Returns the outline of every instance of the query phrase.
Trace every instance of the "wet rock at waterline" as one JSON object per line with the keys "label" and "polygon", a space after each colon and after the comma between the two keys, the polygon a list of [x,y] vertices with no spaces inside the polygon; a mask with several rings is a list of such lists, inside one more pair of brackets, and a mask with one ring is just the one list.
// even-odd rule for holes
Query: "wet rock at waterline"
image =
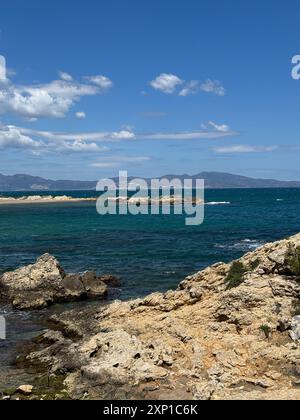
{"label": "wet rock at waterline", "polygon": [[0,298],[11,303],[16,309],[25,310],[42,309],[55,303],[70,302],[88,298],[106,298],[109,286],[115,287],[120,284],[118,278],[111,276],[98,277],[94,272],[88,272],[77,274],[67,274],[54,257],[48,254],[46,254],[37,259],[36,263],[5,274],[0,278]]}

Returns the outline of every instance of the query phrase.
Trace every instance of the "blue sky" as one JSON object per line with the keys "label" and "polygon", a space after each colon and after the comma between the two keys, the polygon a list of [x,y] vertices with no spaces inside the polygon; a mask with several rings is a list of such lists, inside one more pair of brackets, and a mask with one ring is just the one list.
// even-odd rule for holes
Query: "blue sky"
{"label": "blue sky", "polygon": [[2,0],[0,21],[0,171],[5,174],[26,173],[54,178],[95,179],[105,176],[115,176],[119,170],[127,170],[133,176],[155,176],[167,174],[193,174],[203,171],[223,171],[257,177],[300,180],[299,154],[300,116],[300,81],[291,79],[292,57],[300,53],[299,27],[300,5],[298,0],[241,1],[237,0],[143,0],[75,1]]}

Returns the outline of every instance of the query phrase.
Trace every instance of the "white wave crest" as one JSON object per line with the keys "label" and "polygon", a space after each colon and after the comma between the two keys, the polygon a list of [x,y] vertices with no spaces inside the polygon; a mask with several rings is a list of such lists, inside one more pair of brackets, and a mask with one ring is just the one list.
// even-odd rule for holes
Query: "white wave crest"
{"label": "white wave crest", "polygon": [[231,205],[231,202],[228,202],[224,201],[222,202],[206,202],[205,205],[212,205],[210,206],[219,205]]}

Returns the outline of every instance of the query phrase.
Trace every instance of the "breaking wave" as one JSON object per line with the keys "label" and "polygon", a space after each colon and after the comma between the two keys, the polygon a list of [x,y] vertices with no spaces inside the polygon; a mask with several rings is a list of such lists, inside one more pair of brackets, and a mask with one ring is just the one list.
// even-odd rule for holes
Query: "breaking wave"
{"label": "breaking wave", "polygon": [[231,203],[232,202],[228,202],[222,201],[224,202],[208,202],[204,204],[207,205],[211,205],[209,206],[220,205],[230,205]]}

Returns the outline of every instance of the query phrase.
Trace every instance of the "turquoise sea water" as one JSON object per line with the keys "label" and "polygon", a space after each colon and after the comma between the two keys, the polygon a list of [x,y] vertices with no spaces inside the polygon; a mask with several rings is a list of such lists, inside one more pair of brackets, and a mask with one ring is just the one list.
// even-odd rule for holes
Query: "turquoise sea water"
{"label": "turquoise sea water", "polygon": [[[284,238],[300,231],[300,189],[274,189],[244,190],[207,190],[205,199],[206,203],[227,202],[231,204],[209,204],[205,206],[205,220],[202,226],[190,227],[185,226],[185,216],[98,216],[94,202],[65,203],[53,204],[23,204],[0,207],[0,273],[34,262],[37,257],[46,252],[55,255],[67,271],[95,270],[99,273],[112,273],[120,276],[124,282],[120,298],[125,299],[139,297],[155,291],[164,291],[173,288],[188,275],[219,261],[228,262],[265,243]],[[18,382],[20,373],[13,375],[8,366],[19,342],[38,333],[45,325],[40,323],[40,319],[50,314],[55,308],[38,315],[30,313],[19,313],[7,308],[0,307],[0,315],[5,313],[8,325],[8,340],[0,343],[0,389],[3,384],[12,386]],[[65,192],[59,194],[77,197],[95,196],[95,192]],[[23,192],[5,195],[23,196]],[[9,383],[5,382],[8,376]]]}
{"label": "turquoise sea water", "polygon": [[[206,190],[205,202],[230,202],[226,205],[205,205],[205,224],[194,227],[187,227],[184,222],[185,216],[98,216],[94,202],[0,206],[0,272],[4,272],[32,262],[43,253],[48,252],[55,255],[68,271],[96,270],[100,273],[113,273],[122,277],[124,285],[122,296],[128,298],[144,295],[153,291],[162,291],[175,287],[184,277],[218,261],[229,261],[262,244],[288,236],[300,231],[300,189],[268,189],[264,190]],[[63,192],[71,196],[95,196],[95,192]],[[20,192],[14,196],[25,195]]]}

